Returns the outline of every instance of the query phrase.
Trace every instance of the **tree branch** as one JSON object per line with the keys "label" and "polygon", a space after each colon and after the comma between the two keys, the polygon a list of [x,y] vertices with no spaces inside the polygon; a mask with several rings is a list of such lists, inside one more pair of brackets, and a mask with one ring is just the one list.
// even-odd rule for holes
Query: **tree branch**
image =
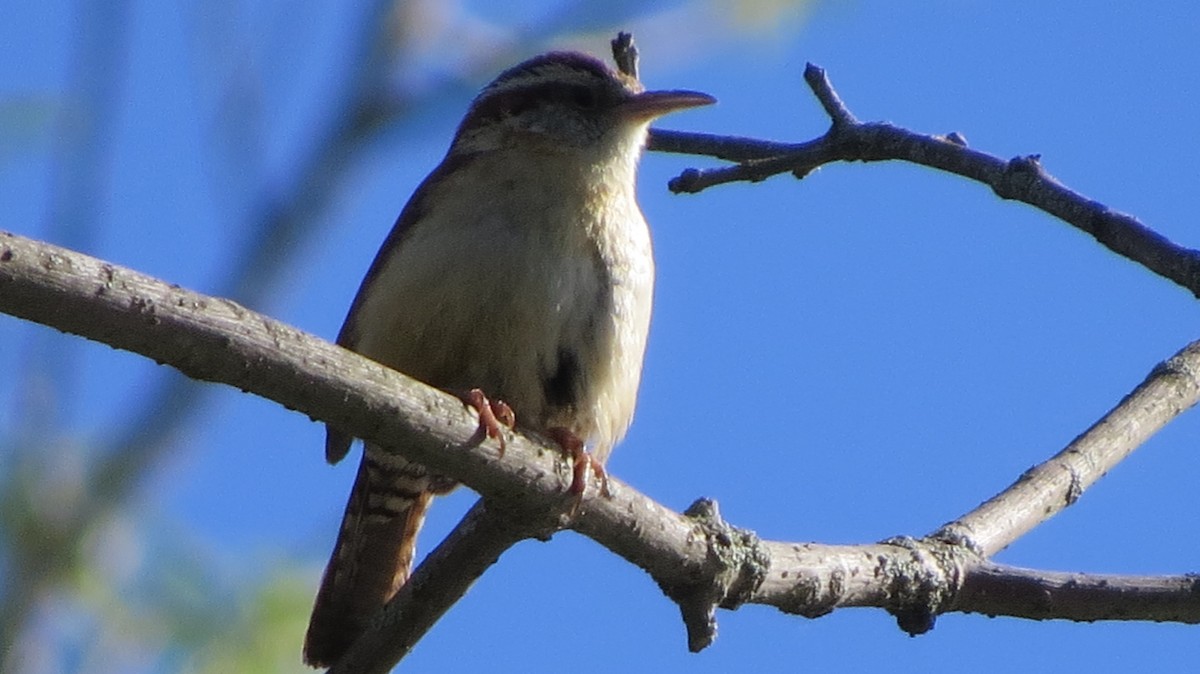
{"label": "tree branch", "polygon": [[1027,471],[1011,486],[971,512],[944,526],[931,536],[964,545],[985,557],[992,556],[1045,520],[1077,501],[1082,493],[1167,423],[1200,400],[1200,345],[1200,341],[1192,343],[1153,369],[1144,381],[1112,410],[1051,459]]}
{"label": "tree branch", "polygon": [[1190,574],[1179,576],[1149,577],[1049,572],[988,563],[975,566],[969,571],[957,598],[962,608],[955,609],[994,616],[1003,615],[1039,620],[1064,618],[1078,621],[1127,620],[1133,619],[1196,624],[1200,619],[1196,613],[1200,602],[1200,575]]}
{"label": "tree branch", "polygon": [[[791,613],[814,617],[843,606],[883,606],[914,634],[929,628],[935,615],[947,610],[1080,619],[1083,614],[1072,601],[1063,607],[1047,603],[1036,616],[1006,600],[994,578],[1004,579],[1003,567],[983,567],[979,528],[997,531],[986,542],[1014,537],[1024,530],[992,526],[1008,499],[974,521],[968,536],[907,537],[861,547],[761,541],[751,533],[726,525],[712,503],[699,502],[682,515],[671,511],[613,477],[609,478],[610,497],[587,494],[575,519],[565,516],[573,498],[566,490],[571,481],[571,466],[552,445],[514,434],[501,458],[493,441],[482,441],[477,418],[459,400],[336,346],[223,299],[201,295],[92,257],[0,232],[0,311],[142,354],[197,379],[222,382],[262,396],[383,446],[403,447],[407,457],[456,478],[485,497],[486,506],[477,506],[467,518],[466,534],[445,542],[356,646],[347,662],[385,668],[405,653],[420,636],[507,547],[528,536],[544,538],[568,525],[649,572],[665,593],[679,604],[689,630],[689,647],[701,649],[715,637],[714,607],[734,608],[744,602],[771,604]],[[1111,618],[1200,622],[1200,592],[1182,579],[1114,579],[1146,589],[1140,593],[1106,593],[1114,608],[1100,613]],[[1156,413],[1141,420],[1137,437],[1144,438],[1195,401],[1200,343],[1191,345],[1158,369],[1117,410],[1133,399],[1151,404]],[[1027,575],[1009,573],[1011,593],[1028,586]],[[1110,414],[1095,427],[1123,428]],[[1148,405],[1138,403],[1126,411],[1141,414]],[[1051,586],[1057,579],[1053,574],[1041,574]],[[1079,452],[1079,440],[1067,452]]]}
{"label": "tree branch", "polygon": [[[504,515],[503,508],[491,508],[481,500],[467,514],[451,534],[428,555],[369,629],[357,639],[350,650],[329,670],[331,674],[387,673],[404,657],[436,622],[505,551],[522,540],[556,528],[543,517],[522,519]],[[546,529],[536,526],[540,521]]]}
{"label": "tree branch", "polygon": [[988,185],[999,197],[1023,202],[1046,212],[1087,233],[1110,250],[1189,290],[1200,299],[1200,251],[1178,246],[1129,215],[1111,209],[1064,186],[1043,169],[1037,154],[1006,160],[968,148],[965,139],[958,132],[943,136],[922,135],[885,123],[860,123],[849,111],[820,67],[809,63],[803,76],[833,122],[827,134],[805,143],[790,144],[740,138],[657,130],[652,131],[647,148],[657,151],[710,156],[739,163],[735,166],[706,170],[688,169],[669,183],[671,191],[693,193],[724,183],[739,181],[757,182],[786,171],[801,179],[823,164],[835,162],[901,160],[953,173]]}

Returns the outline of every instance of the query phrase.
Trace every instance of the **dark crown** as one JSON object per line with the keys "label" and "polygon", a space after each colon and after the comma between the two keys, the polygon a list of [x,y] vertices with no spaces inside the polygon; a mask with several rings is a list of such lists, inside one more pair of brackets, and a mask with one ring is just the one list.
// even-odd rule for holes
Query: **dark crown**
{"label": "dark crown", "polygon": [[576,52],[552,52],[532,58],[504,71],[485,87],[475,99],[456,136],[461,139],[466,132],[493,125],[508,118],[518,117],[530,110],[552,106],[584,114],[610,109],[640,92],[643,87],[635,80],[614,71],[595,58]]}

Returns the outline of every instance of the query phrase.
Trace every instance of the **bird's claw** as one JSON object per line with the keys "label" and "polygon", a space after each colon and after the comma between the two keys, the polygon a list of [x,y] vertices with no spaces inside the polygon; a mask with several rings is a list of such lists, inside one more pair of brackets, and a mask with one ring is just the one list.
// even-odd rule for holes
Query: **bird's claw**
{"label": "bird's claw", "polygon": [[589,467],[596,479],[600,481],[600,493],[606,497],[610,497],[611,493],[609,489],[607,473],[602,464],[586,451],[583,441],[574,433],[567,428],[555,427],[548,430],[550,436],[573,462],[572,479],[567,491],[573,498],[572,506],[569,512],[569,516],[574,517],[580,507],[587,485],[587,473]]}
{"label": "bird's claw", "polygon": [[475,388],[460,397],[464,404],[476,410],[479,418],[479,432],[485,437],[497,440],[499,445],[499,455],[503,457],[506,447],[506,442],[502,427],[514,428],[515,424],[515,415],[511,407],[501,400],[489,400],[481,389]]}

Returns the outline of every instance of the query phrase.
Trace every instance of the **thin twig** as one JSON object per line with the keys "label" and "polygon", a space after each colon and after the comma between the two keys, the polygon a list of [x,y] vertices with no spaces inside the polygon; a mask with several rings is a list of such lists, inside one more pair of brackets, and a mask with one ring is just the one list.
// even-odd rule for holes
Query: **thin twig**
{"label": "thin twig", "polygon": [[954,132],[945,136],[923,135],[885,123],[860,123],[837,94],[822,68],[809,64],[804,77],[834,124],[826,134],[804,143],[788,144],[703,134],[653,130],[648,145],[650,150],[711,156],[741,163],[733,166],[706,170],[688,169],[670,181],[669,188],[675,192],[696,193],[713,186],[736,181],[758,181],[787,172],[801,179],[821,165],[838,161],[906,161],[959,175],[987,185],[1001,198],[1015,200],[1034,206],[1085,232],[1112,251],[1189,290],[1200,299],[1200,251],[1179,246],[1127,214],[1121,213],[1064,186],[1043,169],[1040,158],[1032,155],[1006,160],[969,148],[961,135]]}
{"label": "thin twig", "polygon": [[632,34],[625,32],[619,32],[616,38],[611,41],[612,56],[619,72],[635,80],[639,80],[639,52],[634,42]]}
{"label": "thin twig", "polygon": [[1200,340],[1190,344],[1154,369],[1143,382],[1111,411],[1052,458],[1028,471],[1006,490],[931,535],[935,538],[965,545],[984,557],[992,556],[1047,519],[1076,502],[1087,489],[1170,421],[1200,401]]}
{"label": "thin twig", "polygon": [[820,102],[826,113],[832,119],[834,126],[853,126],[859,124],[858,120],[849,110],[832,86],[824,69],[812,63],[807,63],[804,73],[804,78]]}

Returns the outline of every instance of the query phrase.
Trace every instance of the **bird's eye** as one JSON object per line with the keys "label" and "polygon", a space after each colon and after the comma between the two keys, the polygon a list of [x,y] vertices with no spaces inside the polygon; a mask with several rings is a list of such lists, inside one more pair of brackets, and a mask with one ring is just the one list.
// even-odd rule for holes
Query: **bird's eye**
{"label": "bird's eye", "polygon": [[598,97],[595,91],[591,88],[579,86],[581,87],[572,87],[570,91],[568,100],[574,105],[584,110],[594,110],[598,105]]}

